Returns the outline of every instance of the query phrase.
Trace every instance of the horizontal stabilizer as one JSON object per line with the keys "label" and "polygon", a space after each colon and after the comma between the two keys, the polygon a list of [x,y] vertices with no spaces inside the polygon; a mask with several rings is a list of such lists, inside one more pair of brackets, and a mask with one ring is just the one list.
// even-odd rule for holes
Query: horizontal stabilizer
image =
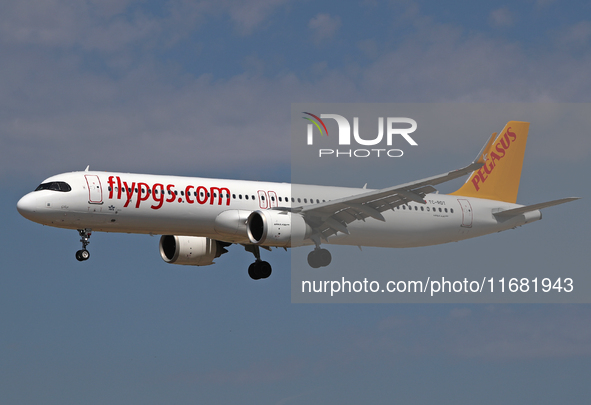
{"label": "horizontal stabilizer", "polygon": [[497,217],[507,217],[519,215],[529,212],[569,202],[574,201],[580,199],[580,197],[570,197],[557,200],[525,206],[513,209],[506,210],[494,213],[492,214]]}

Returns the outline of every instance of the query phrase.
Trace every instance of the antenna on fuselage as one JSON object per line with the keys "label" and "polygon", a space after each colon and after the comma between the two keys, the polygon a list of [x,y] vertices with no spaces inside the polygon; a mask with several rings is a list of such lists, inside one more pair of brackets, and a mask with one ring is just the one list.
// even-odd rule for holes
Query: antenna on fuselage
{"label": "antenna on fuselage", "polygon": [[89,166],[90,168],[89,164],[84,171],[87,172],[89,171]]}

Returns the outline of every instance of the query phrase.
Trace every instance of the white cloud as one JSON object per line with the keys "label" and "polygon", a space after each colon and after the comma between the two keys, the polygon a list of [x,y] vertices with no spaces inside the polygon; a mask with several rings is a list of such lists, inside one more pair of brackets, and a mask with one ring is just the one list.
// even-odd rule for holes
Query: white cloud
{"label": "white cloud", "polygon": [[[518,311],[512,311],[509,307],[502,305],[485,307],[476,306],[471,308],[460,307],[452,309],[448,316],[442,316],[428,320],[397,316],[386,318],[378,323],[376,330],[367,331],[366,337],[362,338],[360,346],[365,347],[363,355],[372,352],[399,354],[405,353],[423,356],[450,355],[462,358],[477,358],[496,361],[531,359],[587,357],[591,356],[591,325],[588,321],[590,312],[585,307],[575,306],[550,307],[546,310],[528,310],[524,308]],[[413,336],[421,336],[421,339],[409,339]]]}
{"label": "white cloud", "polygon": [[359,50],[364,53],[367,57],[371,59],[375,59],[379,54],[378,53],[378,46],[375,40],[371,39],[367,39],[369,40],[358,41],[356,45]]}
{"label": "white cloud", "polygon": [[505,7],[502,7],[491,12],[489,16],[489,20],[492,25],[498,27],[506,27],[514,25],[515,19],[513,14],[510,10]]}
{"label": "white cloud", "polygon": [[591,38],[591,22],[587,21],[582,21],[570,27],[569,27],[557,35],[557,40],[558,46],[564,47],[583,47],[588,46],[589,42]]}
{"label": "white cloud", "polygon": [[[70,13],[67,18],[50,8],[30,11],[15,5],[0,20],[2,31],[23,23],[24,34],[11,33],[10,44],[0,43],[3,56],[0,63],[3,79],[0,83],[0,136],[1,142],[0,177],[11,171],[52,173],[84,167],[89,163],[98,168],[137,171],[202,171],[219,165],[221,155],[226,162],[223,171],[245,169],[259,174],[266,168],[289,164],[289,112],[291,103],[305,101],[328,102],[484,102],[589,101],[591,59],[585,56],[572,56],[551,48],[540,54],[526,53],[519,45],[476,35],[467,36],[460,29],[425,21],[394,49],[383,50],[365,67],[333,66],[321,60],[310,66],[313,78],[303,78],[288,69],[274,76],[263,76],[265,61],[251,58],[246,62],[248,71],[223,80],[210,75],[190,76],[178,67],[160,62],[149,53],[135,56],[119,50],[134,42],[147,46],[153,40],[160,41],[165,23],[174,13],[159,19],[138,15],[125,20],[112,9],[107,25],[102,25],[105,19],[94,17],[83,39],[77,38],[80,27],[72,21],[79,17],[81,25],[90,16],[74,2],[61,9]],[[85,68],[77,51],[54,50],[27,46],[31,44],[57,46],[76,43],[91,49],[101,49],[110,55],[100,61],[121,67],[117,75],[111,76]],[[577,142],[548,141],[554,157],[585,156],[590,149],[587,134],[573,134]],[[338,28],[338,18],[320,14],[312,20],[321,37],[333,36]],[[206,8],[202,3],[187,14],[186,21],[197,21]],[[262,1],[259,6],[267,12],[280,3]],[[586,38],[585,25],[581,25],[575,38]],[[58,159],[47,150],[58,150],[66,159]],[[48,16],[47,21],[40,17],[44,9]],[[374,48],[373,43],[364,43],[363,47]]]}
{"label": "white cloud", "polygon": [[196,28],[209,16],[227,14],[241,34],[249,34],[262,24],[279,7],[285,4],[290,0],[253,0],[237,2],[229,0],[223,1],[204,0],[200,1],[174,0],[168,1],[159,16],[139,8],[126,13],[126,9],[139,2],[131,0],[103,2],[99,1],[45,0],[25,0],[18,2],[8,2],[0,17],[0,30],[2,41],[6,43],[62,48],[80,46],[85,50],[120,51],[147,40],[171,43],[185,36]]}
{"label": "white cloud", "polygon": [[319,13],[309,21],[308,26],[312,33],[313,38],[314,42],[318,44],[324,42],[331,40],[334,37],[341,25],[340,17],[336,16],[332,16],[328,14],[323,13]]}
{"label": "white cloud", "polygon": [[252,0],[248,1],[227,2],[227,10],[232,20],[234,21],[239,32],[243,34],[249,34],[266,19],[267,19],[274,10],[280,6],[285,4],[290,0]]}

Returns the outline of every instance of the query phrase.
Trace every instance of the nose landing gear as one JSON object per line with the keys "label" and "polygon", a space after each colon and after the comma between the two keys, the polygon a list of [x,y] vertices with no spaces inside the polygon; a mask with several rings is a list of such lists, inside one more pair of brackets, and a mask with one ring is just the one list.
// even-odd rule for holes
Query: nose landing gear
{"label": "nose landing gear", "polygon": [[79,261],[84,261],[89,259],[90,255],[89,251],[86,248],[89,243],[89,239],[91,235],[91,229],[85,228],[87,229],[78,229],[78,232],[81,238],[80,241],[82,244],[82,249],[77,251],[76,254],[76,259]]}

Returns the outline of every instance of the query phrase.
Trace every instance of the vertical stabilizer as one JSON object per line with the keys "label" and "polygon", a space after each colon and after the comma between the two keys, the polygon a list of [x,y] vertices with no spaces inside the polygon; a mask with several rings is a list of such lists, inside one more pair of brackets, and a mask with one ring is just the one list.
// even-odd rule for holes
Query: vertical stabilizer
{"label": "vertical stabilizer", "polygon": [[487,144],[478,160],[485,164],[478,170],[473,172],[463,186],[451,195],[497,200],[512,203],[516,203],[524,155],[526,146],[529,127],[529,122],[510,121],[495,139]]}

